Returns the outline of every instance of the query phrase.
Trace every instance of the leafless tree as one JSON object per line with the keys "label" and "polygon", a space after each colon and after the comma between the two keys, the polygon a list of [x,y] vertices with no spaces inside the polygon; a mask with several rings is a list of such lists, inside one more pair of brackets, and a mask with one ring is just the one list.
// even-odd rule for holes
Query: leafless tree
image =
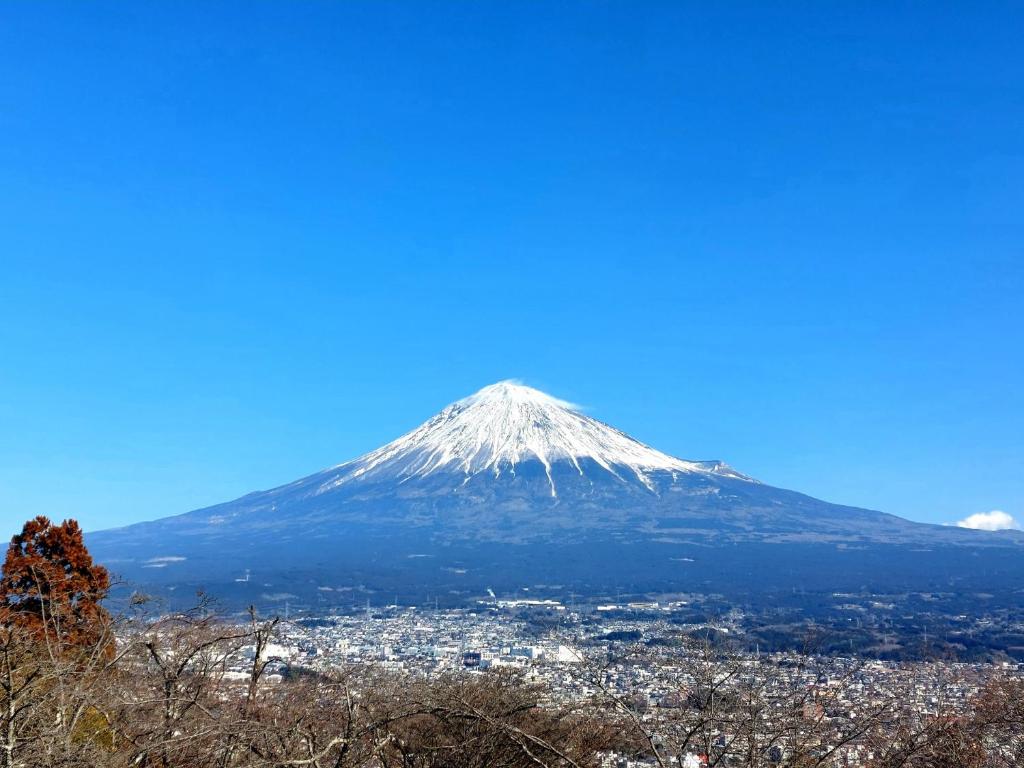
{"label": "leafless tree", "polygon": [[[952,706],[939,708],[927,717],[910,707],[911,691],[897,684],[877,685],[865,673],[865,662],[801,653],[798,669],[781,669],[777,660],[736,651],[727,644],[704,637],[680,636],[673,645],[656,647],[636,646],[605,661],[582,664],[580,674],[593,693],[593,703],[616,715],[622,728],[629,730],[643,747],[641,751],[661,768],[680,765],[697,757],[708,766],[755,768],[790,766],[797,768],[855,765],[882,768],[963,766],[988,766],[976,724],[968,723]],[[652,700],[637,697],[639,688],[656,693]],[[1000,713],[1008,709],[999,702],[992,707]]]}

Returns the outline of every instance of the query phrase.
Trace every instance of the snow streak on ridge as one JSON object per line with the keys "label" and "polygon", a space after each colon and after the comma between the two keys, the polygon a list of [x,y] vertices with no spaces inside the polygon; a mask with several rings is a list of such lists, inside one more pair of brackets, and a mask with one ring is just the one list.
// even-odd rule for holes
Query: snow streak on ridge
{"label": "snow streak on ridge", "polygon": [[577,406],[513,381],[504,381],[487,387],[451,405],[413,431],[372,452],[328,471],[330,477],[318,490],[322,492],[360,478],[389,478],[403,480],[440,471],[465,473],[466,478],[487,471],[497,477],[506,471],[514,473],[518,463],[537,460],[545,467],[552,496],[558,496],[551,470],[554,461],[568,461],[580,475],[586,474],[581,459],[588,459],[624,482],[635,479],[652,491],[651,472],[711,473],[749,480],[720,462],[688,462],[660,452],[599,421],[580,413]]}

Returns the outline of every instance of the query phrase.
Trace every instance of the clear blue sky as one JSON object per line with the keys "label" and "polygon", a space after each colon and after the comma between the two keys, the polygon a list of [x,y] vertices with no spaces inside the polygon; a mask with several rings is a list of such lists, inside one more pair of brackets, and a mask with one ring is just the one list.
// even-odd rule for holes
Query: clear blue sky
{"label": "clear blue sky", "polygon": [[483,385],[512,376],[590,408],[589,413],[685,459],[720,458],[769,483],[921,520],[947,521],[996,508],[1024,517],[1024,9],[1017,3],[642,3],[460,3],[5,3],[0,10],[0,530],[4,536],[31,515],[75,516],[90,530],[187,511],[291,480],[376,447]]}

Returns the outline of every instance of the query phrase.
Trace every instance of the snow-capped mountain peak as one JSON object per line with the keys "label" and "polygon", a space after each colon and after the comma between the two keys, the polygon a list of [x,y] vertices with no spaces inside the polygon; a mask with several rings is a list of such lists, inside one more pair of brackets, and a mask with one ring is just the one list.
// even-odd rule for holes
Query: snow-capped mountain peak
{"label": "snow-capped mountain peak", "polygon": [[581,413],[577,406],[515,381],[501,381],[452,404],[413,431],[372,452],[336,468],[321,489],[326,490],[360,478],[391,477],[400,479],[425,476],[440,471],[460,473],[467,477],[488,471],[498,477],[505,472],[515,473],[517,465],[529,461],[539,461],[546,471],[552,497],[558,494],[551,467],[557,462],[567,462],[582,476],[590,463],[624,481],[638,481],[652,489],[651,474],[657,472],[684,473],[709,473],[747,479],[720,462],[690,462],[664,454],[603,423]]}

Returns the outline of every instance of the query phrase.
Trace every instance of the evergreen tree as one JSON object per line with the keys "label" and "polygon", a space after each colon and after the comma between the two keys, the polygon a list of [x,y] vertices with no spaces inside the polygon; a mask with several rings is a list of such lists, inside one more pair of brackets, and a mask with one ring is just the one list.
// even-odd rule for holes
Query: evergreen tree
{"label": "evergreen tree", "polygon": [[5,607],[10,620],[22,625],[57,634],[62,642],[71,645],[87,645],[97,640],[109,616],[101,604],[109,590],[110,582],[107,570],[94,563],[84,543],[81,529],[75,520],[67,520],[57,526],[44,516],[39,516],[25,523],[22,532],[13,537],[8,548],[0,579],[0,607]]}

